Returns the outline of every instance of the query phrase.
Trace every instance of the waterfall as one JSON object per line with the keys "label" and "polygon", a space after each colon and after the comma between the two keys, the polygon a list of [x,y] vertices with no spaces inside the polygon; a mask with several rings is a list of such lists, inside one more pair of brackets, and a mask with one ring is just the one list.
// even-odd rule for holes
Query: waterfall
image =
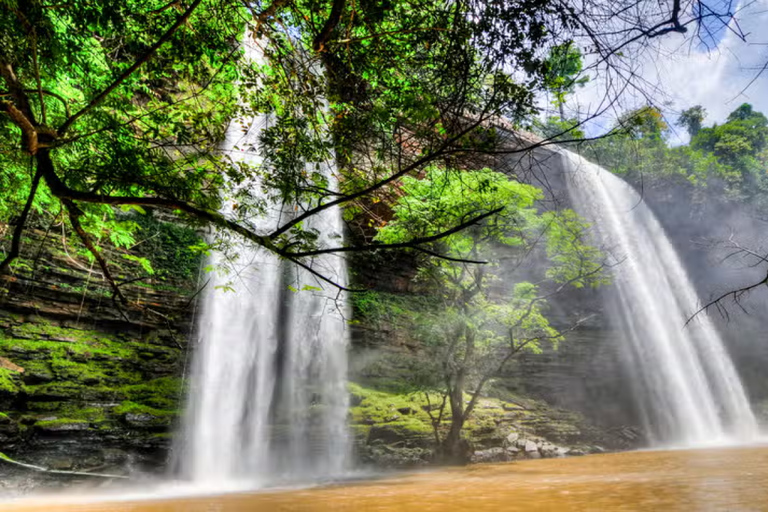
{"label": "waterfall", "polygon": [[[184,476],[198,483],[264,485],[338,476],[345,468],[349,446],[347,427],[346,353],[345,298],[339,289],[323,282],[305,270],[243,240],[231,240],[236,255],[217,253],[210,255],[209,266],[230,269],[226,275],[214,271],[204,291],[197,340],[193,345],[193,362],[188,399],[180,438],[175,447],[175,465]],[[265,115],[231,124],[222,150],[248,165],[257,166],[262,161],[257,151],[259,133],[269,120]],[[341,245],[342,221],[339,208],[330,208],[304,222],[304,229],[318,231],[320,248]],[[256,232],[267,233],[290,218],[296,208],[267,203],[267,212],[250,225]],[[342,286],[346,284],[346,269],[343,257],[333,254],[316,257],[310,266]],[[332,165],[320,165],[331,189],[336,185]],[[235,207],[231,202],[222,208],[222,214],[231,215]],[[259,183],[251,183],[252,190],[262,190]]]}
{"label": "waterfall", "polygon": [[682,263],[659,221],[634,189],[618,177],[573,153],[563,151],[568,191],[576,208],[591,224],[598,241],[614,264],[612,268],[617,298],[612,301],[611,316],[626,345],[627,359],[646,429],[655,443],[689,446],[752,440],[757,436],[757,424],[739,377],[714,325],[706,314],[698,314],[686,327],[686,322],[699,306],[699,299]]}

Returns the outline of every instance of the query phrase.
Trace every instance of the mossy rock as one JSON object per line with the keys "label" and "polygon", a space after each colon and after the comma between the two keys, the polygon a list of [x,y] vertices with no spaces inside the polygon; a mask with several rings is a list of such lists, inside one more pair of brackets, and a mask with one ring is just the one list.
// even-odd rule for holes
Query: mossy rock
{"label": "mossy rock", "polygon": [[176,410],[161,410],[148,406],[129,401],[123,401],[121,405],[115,408],[113,413],[117,415],[126,423],[132,427],[143,429],[157,430],[158,428],[163,430],[170,426],[177,416]]}
{"label": "mossy rock", "polygon": [[399,445],[405,447],[429,447],[434,441],[433,434],[429,427],[425,428],[410,422],[392,422],[387,424],[371,426],[368,435],[367,443],[372,444],[380,441],[388,445]]}
{"label": "mossy rock", "polygon": [[67,432],[78,431],[84,431],[90,429],[90,422],[86,420],[67,418],[54,418],[56,419],[38,421],[33,426],[34,430],[45,433]]}
{"label": "mossy rock", "polygon": [[182,379],[175,377],[163,377],[140,384],[134,384],[122,387],[120,391],[129,401],[159,410],[176,410],[182,393]]}
{"label": "mossy rock", "polygon": [[22,391],[23,385],[20,378],[21,374],[19,372],[5,368],[0,367],[0,397],[14,397]]}

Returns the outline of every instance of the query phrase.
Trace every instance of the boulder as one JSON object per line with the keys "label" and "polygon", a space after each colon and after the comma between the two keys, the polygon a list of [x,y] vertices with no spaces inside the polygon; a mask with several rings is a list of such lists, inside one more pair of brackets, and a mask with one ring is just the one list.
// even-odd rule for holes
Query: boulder
{"label": "boulder", "polygon": [[474,452],[471,457],[471,461],[474,463],[502,462],[510,460],[510,456],[505,449],[499,447],[495,447],[484,450],[479,450]]}
{"label": "boulder", "polygon": [[129,424],[133,426],[145,426],[156,422],[158,418],[150,414],[146,413],[125,413],[125,421]]}

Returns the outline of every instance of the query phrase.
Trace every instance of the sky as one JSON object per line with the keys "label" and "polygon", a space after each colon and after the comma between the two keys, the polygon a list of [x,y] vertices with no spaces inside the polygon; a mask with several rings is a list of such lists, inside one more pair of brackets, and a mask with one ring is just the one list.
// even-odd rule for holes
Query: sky
{"label": "sky", "polygon": [[[671,129],[669,136],[671,144],[687,143],[688,136],[684,129],[673,126],[680,112],[695,105],[703,105],[708,115],[703,124],[721,123],[742,103],[751,103],[757,110],[768,114],[768,66],[768,41],[768,0],[756,0],[737,9],[736,21],[747,39],[743,42],[734,32],[723,27],[709,26],[715,38],[707,40],[708,48],[698,40],[678,34],[670,34],[657,41],[658,51],[646,51],[634,65],[643,83],[642,88],[662,110]],[[605,96],[605,85],[598,80],[592,80],[590,84],[576,92],[566,106],[570,112],[580,112],[583,119],[585,112],[594,112]],[[636,91],[628,91],[623,96],[617,109],[602,116],[589,124],[587,131],[589,135],[597,135],[611,126],[620,112],[646,104],[645,98]]]}

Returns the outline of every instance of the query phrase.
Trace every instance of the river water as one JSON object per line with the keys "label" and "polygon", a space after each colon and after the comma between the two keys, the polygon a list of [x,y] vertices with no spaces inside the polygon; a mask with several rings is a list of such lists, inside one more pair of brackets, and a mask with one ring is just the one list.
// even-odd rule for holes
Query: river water
{"label": "river water", "polygon": [[131,512],[235,512],[258,511],[298,512],[331,511],[335,512],[368,511],[385,512],[404,511],[477,512],[529,510],[660,511],[747,511],[768,510],[768,446],[752,447],[633,452],[474,466],[401,475],[362,482],[304,489],[187,497],[169,496],[106,498],[69,497],[65,499],[52,497],[0,504],[4,512],[87,512],[108,511]]}

